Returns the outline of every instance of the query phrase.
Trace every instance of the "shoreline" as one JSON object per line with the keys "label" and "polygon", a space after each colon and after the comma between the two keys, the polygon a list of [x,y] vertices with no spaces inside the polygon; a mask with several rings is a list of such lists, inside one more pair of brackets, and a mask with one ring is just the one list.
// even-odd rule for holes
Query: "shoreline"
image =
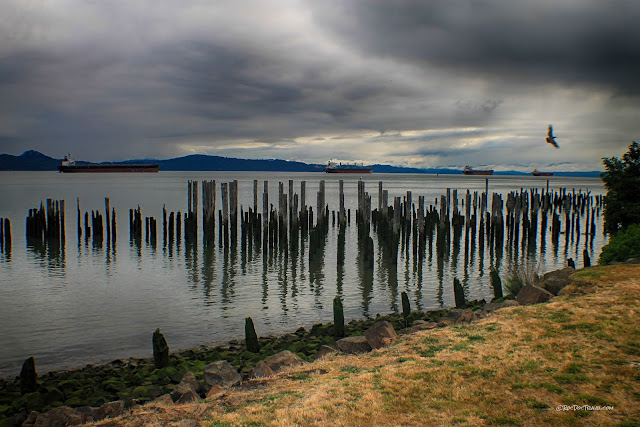
{"label": "shoreline", "polygon": [[[170,351],[168,367],[156,369],[152,357],[130,357],[126,359],[116,359],[103,364],[89,364],[68,369],[53,370],[38,376],[38,390],[26,393],[21,393],[18,374],[13,378],[0,378],[0,421],[15,416],[26,415],[32,411],[43,412],[62,406],[77,407],[97,407],[115,401],[124,401],[126,407],[143,404],[174,390],[188,371],[193,372],[197,380],[204,385],[203,368],[212,362],[225,360],[231,364],[246,381],[257,362],[287,349],[309,363],[322,346],[337,347],[333,323],[315,323],[311,328],[300,327],[295,331],[276,336],[259,337],[260,351],[255,354],[247,350],[242,339],[234,339],[220,345],[202,345],[192,348]],[[463,309],[452,307],[422,312],[413,310],[406,320],[397,312],[368,318],[354,319],[345,324],[345,337],[360,336],[375,323],[386,320],[399,331],[412,326],[417,321],[438,323],[443,319],[449,319],[450,324],[462,314]],[[465,309],[475,311],[481,310],[487,304],[485,300],[466,301]]]}

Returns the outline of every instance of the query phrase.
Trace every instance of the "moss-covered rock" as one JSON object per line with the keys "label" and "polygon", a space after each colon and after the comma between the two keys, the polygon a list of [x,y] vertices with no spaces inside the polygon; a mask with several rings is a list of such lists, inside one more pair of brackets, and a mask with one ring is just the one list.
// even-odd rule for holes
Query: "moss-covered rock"
{"label": "moss-covered rock", "polygon": [[127,387],[125,383],[121,378],[117,377],[113,377],[105,380],[101,383],[102,387],[105,391],[113,393],[117,393],[123,391]]}
{"label": "moss-covered rock", "polygon": [[65,401],[65,405],[71,407],[75,407],[84,406],[84,401],[81,397],[73,396],[75,397],[71,397]]}
{"label": "moss-covered rock", "polygon": [[61,401],[64,400],[64,394],[62,391],[55,387],[47,387],[45,390],[43,397],[45,402],[47,405],[57,401]]}
{"label": "moss-covered rock", "polygon": [[66,397],[70,396],[73,392],[78,390],[82,388],[83,384],[79,380],[73,379],[69,379],[67,380],[63,380],[58,383],[57,388],[63,392]]}

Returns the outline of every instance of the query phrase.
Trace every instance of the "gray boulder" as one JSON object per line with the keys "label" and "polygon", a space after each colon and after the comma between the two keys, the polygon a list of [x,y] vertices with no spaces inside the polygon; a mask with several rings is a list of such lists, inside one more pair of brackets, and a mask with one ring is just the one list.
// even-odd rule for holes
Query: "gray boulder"
{"label": "gray boulder", "polygon": [[303,365],[305,361],[295,354],[288,350],[285,350],[281,352],[271,356],[264,360],[264,362],[275,374],[287,368]]}
{"label": "gray boulder", "polygon": [[469,323],[476,319],[476,316],[474,312],[470,309],[466,309],[457,320],[457,323]]}
{"label": "gray boulder", "polygon": [[38,414],[33,427],[53,427],[64,426],[79,425],[83,424],[87,421],[87,417],[71,408],[69,407],[64,406],[56,408],[42,414]]}
{"label": "gray boulder", "polygon": [[398,337],[393,326],[388,321],[383,321],[375,324],[365,331],[365,339],[372,349],[379,349],[391,345]]}
{"label": "gray boulder", "polygon": [[556,295],[565,287],[571,283],[571,275],[575,270],[569,266],[559,270],[552,271],[545,274],[540,282],[535,285],[550,292],[551,294]]}
{"label": "gray boulder", "polygon": [[158,397],[149,403],[148,402],[147,406],[156,407],[170,406],[174,404],[174,401],[170,394],[165,394]]}
{"label": "gray boulder", "polygon": [[93,417],[94,421],[100,420],[106,418],[114,418],[119,416],[123,414],[125,409],[125,402],[120,400],[121,401],[114,401],[106,403],[101,406],[93,411]]}
{"label": "gray boulder", "polygon": [[200,400],[200,397],[193,389],[189,388],[182,394],[176,402],[176,404],[185,404]]}
{"label": "gray boulder", "polygon": [[338,352],[337,350],[332,347],[326,345],[322,345],[317,352],[313,357],[314,361],[325,357],[332,354],[337,354]]}
{"label": "gray boulder", "polygon": [[209,386],[218,385],[222,387],[227,387],[236,385],[241,382],[242,378],[234,367],[226,361],[223,360],[214,362],[208,365],[203,369],[204,379]]}
{"label": "gray boulder", "polygon": [[513,300],[506,300],[500,303],[487,303],[483,308],[483,310],[487,312],[491,312],[507,307],[518,306],[519,304],[517,301]]}
{"label": "gray boulder", "polygon": [[261,378],[270,377],[276,374],[275,373],[264,361],[259,361],[253,369],[250,374],[251,379],[252,378]]}
{"label": "gray boulder", "polygon": [[545,289],[533,285],[527,284],[520,291],[517,296],[516,300],[520,305],[524,305],[535,304],[545,302],[552,298],[554,295]]}
{"label": "gray boulder", "polygon": [[197,380],[192,372],[187,372],[183,377],[181,381],[171,393],[171,397],[176,403],[184,395],[192,391],[197,394],[201,388],[200,384]]}
{"label": "gray boulder", "polygon": [[336,343],[338,347],[342,352],[352,354],[356,354],[370,352],[372,349],[366,338],[363,336],[356,336],[352,337],[349,337],[338,340]]}
{"label": "gray boulder", "polygon": [[399,335],[403,335],[410,334],[421,331],[426,330],[430,330],[435,328],[439,325],[434,322],[429,322],[422,320],[417,320],[413,322],[411,327],[403,329],[397,333]]}

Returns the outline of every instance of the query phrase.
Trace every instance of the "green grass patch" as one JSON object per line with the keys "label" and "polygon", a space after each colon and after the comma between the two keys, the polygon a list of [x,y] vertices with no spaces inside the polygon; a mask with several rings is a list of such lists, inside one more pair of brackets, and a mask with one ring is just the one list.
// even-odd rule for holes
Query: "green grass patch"
{"label": "green grass patch", "polygon": [[551,311],[547,313],[546,317],[550,320],[560,323],[566,323],[572,320],[570,314],[574,314],[572,312],[568,311]]}
{"label": "green grass patch", "polygon": [[339,370],[342,372],[353,373],[359,373],[362,371],[359,368],[351,366],[345,366],[347,367],[343,367]]}
{"label": "green grass patch", "polygon": [[557,385],[548,383],[543,383],[539,385],[544,388],[548,391],[552,393],[558,394],[562,394],[566,391],[563,388]]}
{"label": "green grass patch", "polygon": [[609,406],[612,404],[611,403],[599,397],[585,394],[581,394],[577,396],[576,396],[575,400],[576,402],[580,402],[593,406]]}
{"label": "green grass patch", "polygon": [[574,362],[571,362],[564,370],[564,371],[570,374],[579,374],[583,372],[583,368],[582,364]]}
{"label": "green grass patch", "polygon": [[422,341],[423,344],[434,344],[439,342],[439,340],[437,338],[428,336],[430,337],[425,337]]}
{"label": "green grass patch", "polygon": [[516,372],[523,374],[523,373],[535,371],[542,367],[543,363],[543,362],[535,360],[527,360],[522,363],[516,370]]}
{"label": "green grass patch", "polygon": [[579,322],[575,323],[566,324],[562,325],[562,329],[567,330],[577,331],[590,332],[597,332],[602,330],[602,325],[597,324],[593,323],[583,322]]}
{"label": "green grass patch", "polygon": [[510,417],[496,417],[488,419],[489,424],[494,425],[508,425],[506,426],[521,425],[522,421],[516,418]]}
{"label": "green grass patch", "polygon": [[290,378],[294,380],[306,382],[310,381],[310,376],[308,373],[304,372],[303,373],[299,373],[291,375]]}
{"label": "green grass patch", "polygon": [[549,405],[541,401],[534,399],[526,402],[527,406],[533,409],[545,409],[549,408]]}
{"label": "green grass patch", "polygon": [[587,376],[582,374],[561,374],[553,377],[558,383],[565,384],[571,384],[585,382],[588,380]]}
{"label": "green grass patch", "polygon": [[454,351],[462,351],[470,349],[471,347],[469,343],[459,343],[451,346],[451,350]]}
{"label": "green grass patch", "polygon": [[444,345],[435,345],[431,344],[433,345],[428,345],[426,349],[421,350],[417,353],[422,357],[426,357],[427,358],[434,357],[436,353],[441,351],[445,349],[447,347]]}
{"label": "green grass patch", "polygon": [[486,338],[482,336],[478,335],[471,335],[466,338],[471,342],[482,342],[486,341]]}

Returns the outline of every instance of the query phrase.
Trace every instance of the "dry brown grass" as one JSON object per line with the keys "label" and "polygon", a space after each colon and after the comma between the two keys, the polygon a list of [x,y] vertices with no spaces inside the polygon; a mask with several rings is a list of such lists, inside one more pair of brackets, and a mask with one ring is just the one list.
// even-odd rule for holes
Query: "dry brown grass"
{"label": "dry brown grass", "polygon": [[[640,266],[593,267],[576,273],[576,281],[563,296],[541,305],[503,309],[478,322],[418,333],[401,339],[390,348],[360,356],[336,356],[292,370],[275,378],[260,382],[250,382],[251,389],[229,392],[211,401],[195,405],[159,408],[142,407],[121,418],[96,424],[131,426],[169,425],[186,426],[195,423],[207,426],[245,425],[316,426],[450,425],[638,425],[640,421],[640,305]],[[558,405],[613,406],[612,410],[584,410],[556,411]]]}

